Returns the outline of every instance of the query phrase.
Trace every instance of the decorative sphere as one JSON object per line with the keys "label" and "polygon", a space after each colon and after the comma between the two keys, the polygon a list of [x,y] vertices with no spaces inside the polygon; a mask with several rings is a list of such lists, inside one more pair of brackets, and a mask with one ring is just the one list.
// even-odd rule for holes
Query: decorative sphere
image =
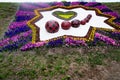
{"label": "decorative sphere", "polygon": [[86,18],[83,20],[88,23],[90,21],[88,20],[90,19]]}
{"label": "decorative sphere", "polygon": [[88,14],[87,18],[89,19],[93,16],[91,14]]}
{"label": "decorative sphere", "polygon": [[67,30],[70,28],[71,24],[71,23],[67,21],[63,21],[61,25],[62,29]]}
{"label": "decorative sphere", "polygon": [[71,26],[76,28],[80,26],[80,21],[78,20],[74,20],[71,22]]}
{"label": "decorative sphere", "polygon": [[82,25],[85,25],[87,23],[85,22],[87,21],[84,20],[80,21],[81,26]]}
{"label": "decorative sphere", "polygon": [[46,25],[45,26],[45,27],[47,31],[47,32],[51,33],[55,33],[58,32],[59,28],[59,25],[57,21],[51,20],[52,21],[47,21]]}

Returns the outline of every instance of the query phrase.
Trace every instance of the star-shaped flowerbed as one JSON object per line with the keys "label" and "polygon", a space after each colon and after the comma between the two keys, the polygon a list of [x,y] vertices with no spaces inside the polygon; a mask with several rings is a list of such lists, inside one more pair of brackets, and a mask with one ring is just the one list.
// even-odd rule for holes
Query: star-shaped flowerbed
{"label": "star-shaped flowerbed", "polygon": [[[106,45],[119,46],[120,42],[119,39],[120,41],[120,17],[117,12],[114,12],[106,6],[100,3],[92,2],[53,2],[51,3],[22,3],[19,7],[18,11],[16,12],[15,19],[9,26],[8,29],[8,31],[6,31],[4,36],[5,38],[0,41],[0,51],[14,50],[17,49],[26,50],[37,47],[46,46],[50,46],[52,47],[65,45],[68,46],[94,46],[99,45],[97,46]],[[104,17],[106,18],[105,22],[105,23],[109,25],[102,26],[104,25],[97,26],[97,24],[102,24],[100,23],[102,22],[98,20],[99,23],[96,23],[96,25],[92,25],[91,23],[93,23],[92,21],[95,16],[92,14],[92,17],[88,23],[83,21],[84,22],[81,21],[86,19],[86,21],[87,21],[86,17],[82,16],[79,17],[82,19],[79,19],[75,16],[78,16],[80,14],[76,11],[68,12],[68,14],[66,10],[59,11],[61,10],[56,8],[62,8],[69,9],[70,9],[70,6],[79,8],[84,7],[84,9],[92,10],[96,11],[95,12],[97,16],[98,14],[99,18]],[[52,12],[51,15],[52,16],[56,17],[54,21],[53,20],[53,25],[57,26],[55,21],[58,19],[61,19],[59,20],[61,21],[58,20],[59,28],[58,30],[51,29],[51,25],[48,24],[52,22],[48,22],[51,20],[50,17],[46,20],[44,16],[45,13],[43,12],[47,12],[49,9],[50,8],[55,8],[49,11],[56,10]],[[81,38],[86,35],[80,35],[83,33],[79,33],[79,35],[71,35],[75,33],[70,34],[70,31],[71,32],[74,28],[78,33],[79,29],[86,29],[84,28],[80,28],[85,26],[84,24],[88,25],[89,24],[90,24],[88,30],[86,38]],[[52,35],[56,35],[53,37],[49,37],[48,33],[49,34]],[[91,13],[87,14],[86,13],[88,12],[85,12],[86,16],[87,16]],[[43,25],[39,24],[43,21]],[[42,27],[44,27],[44,30],[42,32]],[[76,29],[76,24],[81,26],[77,26],[77,28]],[[69,21],[71,26],[69,28]],[[62,34],[61,33],[61,32],[66,33],[64,34]],[[66,35],[64,35],[67,33],[69,33],[69,34]],[[66,14],[70,16],[65,16]],[[47,28],[45,28],[46,24],[47,26]],[[58,34],[60,34],[61,34],[59,37]],[[49,26],[50,28],[49,30],[48,28]],[[44,17],[43,18],[39,18],[42,17]],[[79,20],[78,21],[78,22],[75,21]],[[45,33],[45,34],[42,33],[46,32]],[[67,23],[67,28],[66,26]],[[91,25],[91,30],[90,28]],[[41,29],[41,33],[40,31]],[[40,36],[41,34],[41,38]]]}

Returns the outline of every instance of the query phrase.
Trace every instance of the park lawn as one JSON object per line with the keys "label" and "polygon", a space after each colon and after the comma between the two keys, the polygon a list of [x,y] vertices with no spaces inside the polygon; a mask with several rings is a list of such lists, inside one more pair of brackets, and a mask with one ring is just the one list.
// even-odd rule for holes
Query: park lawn
{"label": "park lawn", "polygon": [[5,31],[6,31],[8,26],[11,21],[12,23],[12,21],[14,18],[14,16],[19,4],[13,3],[0,3],[0,39],[2,39]]}
{"label": "park lawn", "polygon": [[[114,48],[110,47],[110,48],[103,47],[99,47],[81,48],[68,48],[64,47],[50,48],[41,47],[43,48],[38,48],[31,50],[23,52],[19,50],[12,52],[7,51],[7,52],[0,53],[0,80],[56,80],[85,80],[92,79],[94,80],[95,78],[99,80],[103,80],[108,79],[108,80],[112,78],[112,80],[116,80],[120,79],[120,75],[116,73],[120,73],[120,68],[119,70],[120,64],[120,49],[118,48]],[[7,27],[9,24],[14,18],[15,13],[19,5],[18,3],[0,3],[0,39],[3,37],[4,33],[7,29]],[[104,3],[114,11],[116,11],[120,13],[120,3]]]}

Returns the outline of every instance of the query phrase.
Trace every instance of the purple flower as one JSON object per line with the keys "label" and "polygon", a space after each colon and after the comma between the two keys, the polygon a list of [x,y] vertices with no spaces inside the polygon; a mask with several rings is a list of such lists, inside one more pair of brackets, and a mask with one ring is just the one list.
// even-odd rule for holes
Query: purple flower
{"label": "purple flower", "polygon": [[14,36],[10,38],[6,38],[6,39],[0,41],[0,46],[2,47],[6,45],[10,44],[10,41],[12,43],[16,42],[22,37],[26,38],[27,37],[33,32],[30,30],[28,31],[23,33],[19,35]]}
{"label": "purple flower", "polygon": [[26,16],[35,15],[35,13],[30,11],[17,11],[16,16]]}
{"label": "purple flower", "polygon": [[21,37],[18,35],[12,37],[9,39],[13,42],[19,41],[17,40]]}
{"label": "purple flower", "polygon": [[21,36],[22,36],[26,37],[32,33],[32,30],[28,30],[30,31],[27,31],[21,34]]}
{"label": "purple flower", "polygon": [[2,47],[9,44],[10,38],[6,38],[8,39],[1,40],[0,43],[0,47]]}
{"label": "purple flower", "polygon": [[115,22],[116,24],[120,26],[120,23],[119,22]]}
{"label": "purple flower", "polygon": [[22,21],[24,22],[12,22],[9,26],[9,30],[12,29],[13,29],[25,26],[27,23],[27,21]]}
{"label": "purple flower", "polygon": [[115,40],[111,38],[110,38],[107,36],[105,36],[99,33],[95,33],[95,38],[97,38],[102,41],[106,42],[108,44],[115,45],[113,46],[117,45]]}
{"label": "purple flower", "polygon": [[90,2],[84,5],[88,7],[89,7],[94,5],[98,3],[96,2]]}
{"label": "purple flower", "polygon": [[34,44],[34,47],[40,47],[45,45],[47,43],[43,41],[42,42],[38,42]]}
{"label": "purple flower", "polygon": [[53,3],[57,6],[62,6],[65,5],[61,2],[55,2]]}
{"label": "purple flower", "polygon": [[96,6],[94,7],[100,10],[108,8],[107,6],[103,5],[99,6]]}
{"label": "purple flower", "polygon": [[79,5],[79,2],[71,2],[71,5]]}
{"label": "purple flower", "polygon": [[115,17],[119,17],[118,13],[116,12],[105,12],[103,13],[108,14]]}
{"label": "purple flower", "polygon": [[44,46],[46,43],[47,42],[40,42],[34,43],[30,42],[26,44],[19,49],[23,51],[24,51],[32,48]]}
{"label": "purple flower", "polygon": [[84,40],[75,40],[71,37],[69,37],[65,39],[66,46],[67,45],[71,45],[75,46],[76,45],[80,45],[80,44],[84,46],[88,46],[87,45]]}
{"label": "purple flower", "polygon": [[23,51],[30,49],[34,47],[34,44],[30,42],[26,44],[19,49]]}
{"label": "purple flower", "polygon": [[120,35],[120,32],[116,31],[114,32],[112,32],[112,34],[116,34]]}

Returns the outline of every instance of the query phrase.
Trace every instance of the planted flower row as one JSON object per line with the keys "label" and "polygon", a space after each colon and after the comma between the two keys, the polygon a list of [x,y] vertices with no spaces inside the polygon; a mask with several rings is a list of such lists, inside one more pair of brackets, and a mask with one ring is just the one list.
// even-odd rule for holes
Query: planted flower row
{"label": "planted flower row", "polygon": [[9,25],[8,30],[13,30],[20,27],[26,26],[27,22],[28,21],[24,21],[22,22],[13,22]]}
{"label": "planted flower row", "polygon": [[30,29],[30,27],[26,26],[22,26],[24,27],[18,27],[13,29],[15,30],[11,29],[6,32],[5,33],[5,37],[10,37],[14,36],[23,32],[29,31]]}
{"label": "planted flower row", "polygon": [[95,38],[99,39],[99,40],[103,41],[108,44],[115,46],[117,46],[117,44],[115,40],[107,36],[103,35],[99,33],[95,33]]}
{"label": "planted flower row", "polygon": [[32,43],[30,42],[20,48],[22,51],[28,50],[33,48],[45,46],[50,47],[62,46],[63,44],[67,46],[81,46],[79,45],[83,46],[87,46],[86,42],[82,40],[74,40],[73,38],[69,37],[65,39],[60,39],[48,42],[48,43],[44,41],[40,42]]}
{"label": "planted flower row", "polygon": [[[30,41],[31,41],[32,37],[31,36],[31,32],[32,32],[30,29],[29,31],[22,33],[19,35],[14,36],[10,38],[6,38],[6,39],[0,41],[0,51],[2,51],[11,50],[16,49],[21,46],[25,44]],[[15,48],[15,46],[16,46],[16,47]],[[11,48],[12,48],[13,49],[11,49]]]}
{"label": "planted flower row", "polygon": [[1,48],[0,49],[1,53],[3,51],[8,51],[9,50],[10,51],[15,50],[19,48],[24,45],[30,41],[31,41],[31,38],[33,37],[29,36],[25,38],[23,37],[21,37],[18,41],[7,45]]}

